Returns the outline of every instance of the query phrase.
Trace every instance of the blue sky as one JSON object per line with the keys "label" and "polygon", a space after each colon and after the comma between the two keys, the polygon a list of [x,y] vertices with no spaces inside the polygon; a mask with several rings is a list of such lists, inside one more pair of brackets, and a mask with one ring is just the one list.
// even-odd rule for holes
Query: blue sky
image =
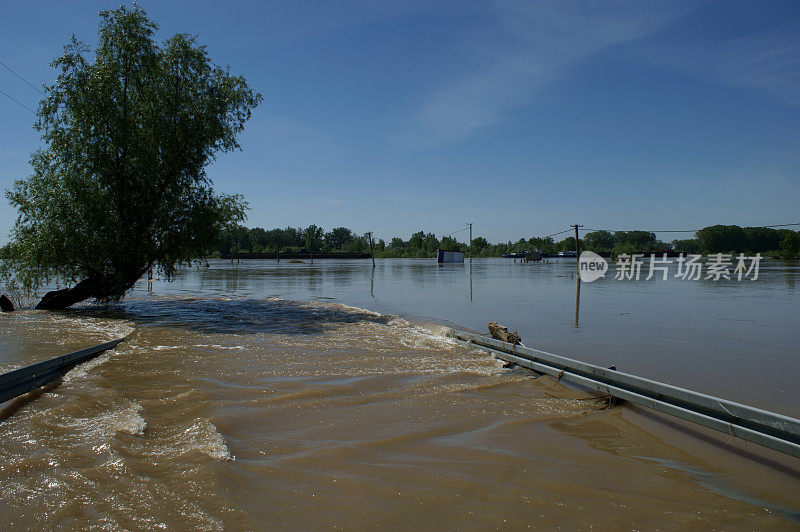
{"label": "blue sky", "polygon": [[[759,225],[800,222],[800,2],[526,1],[487,2],[416,0],[213,2],[176,2],[143,0],[139,2],[160,25],[160,39],[178,32],[197,33],[216,61],[245,76],[265,98],[241,137],[243,151],[221,156],[208,171],[220,191],[243,194],[250,203],[249,226],[345,226],[385,238],[425,230],[441,236],[473,221],[476,233],[496,242],[556,232],[573,223],[605,229],[691,229],[713,224]],[[47,66],[73,34],[93,45],[101,9],[114,8],[117,2],[4,1],[0,7],[0,59],[35,85],[52,81],[55,72]],[[0,94],[0,189],[29,174],[28,157],[40,144],[31,113]],[[38,105],[38,93],[0,66],[0,89],[33,109]],[[2,199],[0,205],[0,242],[5,240],[17,213]]]}

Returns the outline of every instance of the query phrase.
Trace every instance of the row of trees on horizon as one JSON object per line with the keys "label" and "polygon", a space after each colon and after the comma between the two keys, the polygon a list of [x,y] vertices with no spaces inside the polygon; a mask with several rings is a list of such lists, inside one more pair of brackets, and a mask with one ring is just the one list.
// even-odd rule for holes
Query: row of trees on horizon
{"label": "row of trees on horizon", "polygon": [[[655,233],[646,231],[609,231],[603,230],[587,232],[580,240],[580,249],[612,254],[674,251],[686,253],[760,253],[774,257],[795,258],[800,256],[800,233],[792,230],[761,227],[742,227],[734,225],[716,225],[700,229],[694,238],[665,242],[658,239]],[[360,235],[345,227],[337,227],[328,232],[314,224],[304,228],[266,229],[258,227],[250,228],[239,225],[223,232],[218,251],[220,255],[250,253],[329,253],[333,252],[366,253],[370,251],[367,235]],[[380,238],[374,242],[375,256],[387,258],[414,258],[433,257],[439,248],[467,252],[468,245],[450,236],[439,238],[433,233],[418,231],[407,240],[396,236],[387,242]],[[515,242],[490,243],[483,237],[474,237],[472,253],[476,257],[495,257],[503,254],[539,250],[551,255],[576,249],[574,236],[569,236],[557,242],[551,237],[539,237],[521,238]]]}

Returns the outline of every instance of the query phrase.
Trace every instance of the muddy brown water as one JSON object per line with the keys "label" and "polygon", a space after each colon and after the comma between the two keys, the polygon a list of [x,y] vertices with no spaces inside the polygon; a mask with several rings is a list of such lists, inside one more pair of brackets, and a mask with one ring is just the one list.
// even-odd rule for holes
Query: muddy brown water
{"label": "muddy brown water", "polygon": [[800,468],[797,460],[625,405],[607,408],[589,393],[519,369],[507,369],[486,354],[458,346],[446,336],[446,325],[483,330],[486,320],[502,321],[518,329],[529,345],[597,362],[615,362],[622,369],[795,415],[798,407],[796,265],[768,263],[760,285],[599,281],[582,287],[577,325],[573,264],[521,265],[498,260],[475,261],[470,281],[469,267],[439,267],[426,261],[380,261],[377,269],[358,261],[297,264],[212,262],[210,267],[187,271],[173,284],[156,282],[151,293],[144,282],[122,304],[53,313],[29,311],[0,315],[0,370],[4,371],[128,334],[121,346],[71,371],[58,386],[0,405],[0,519],[11,529],[318,529],[345,528],[494,529],[498,528],[783,529],[800,527]]}

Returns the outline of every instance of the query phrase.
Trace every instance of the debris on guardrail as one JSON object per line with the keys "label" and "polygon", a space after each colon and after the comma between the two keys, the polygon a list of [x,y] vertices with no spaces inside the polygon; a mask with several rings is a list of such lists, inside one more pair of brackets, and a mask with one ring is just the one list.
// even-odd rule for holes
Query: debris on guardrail
{"label": "debris on guardrail", "polygon": [[509,333],[507,327],[501,325],[496,322],[488,322],[488,328],[492,338],[516,345],[521,345],[521,339],[516,330],[512,333]]}

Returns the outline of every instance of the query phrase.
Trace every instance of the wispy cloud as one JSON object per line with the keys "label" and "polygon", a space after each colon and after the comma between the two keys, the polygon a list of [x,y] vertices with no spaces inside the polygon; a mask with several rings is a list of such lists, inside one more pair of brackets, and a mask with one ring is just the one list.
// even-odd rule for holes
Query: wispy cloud
{"label": "wispy cloud", "polygon": [[508,111],[533,101],[539,91],[556,81],[582,61],[609,48],[641,39],[653,33],[678,16],[692,9],[694,4],[684,3],[677,7],[664,2],[601,2],[595,3],[559,1],[553,2],[502,1],[495,4],[484,32],[463,43],[475,56],[471,66],[466,74],[424,97],[399,136],[395,140],[399,147],[425,147],[462,140],[482,128],[504,119]]}
{"label": "wispy cloud", "polygon": [[800,108],[800,32],[793,26],[773,29],[752,35],[711,42],[650,42],[627,52],[629,56],[645,63],[666,69],[710,83],[756,90],[778,101]]}

